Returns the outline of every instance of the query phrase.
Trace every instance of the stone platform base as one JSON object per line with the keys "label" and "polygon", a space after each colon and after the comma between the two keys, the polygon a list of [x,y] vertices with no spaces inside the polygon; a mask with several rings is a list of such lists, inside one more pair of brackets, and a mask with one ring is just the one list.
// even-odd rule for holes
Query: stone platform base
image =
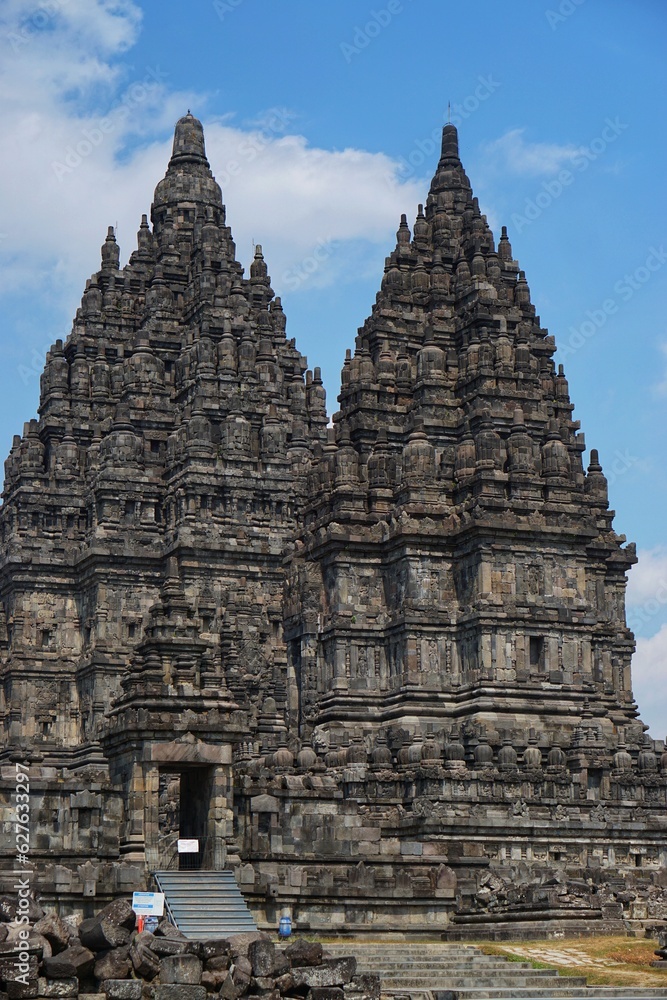
{"label": "stone platform base", "polygon": [[569,919],[565,918],[538,920],[514,919],[506,921],[455,923],[440,934],[441,940],[449,942],[468,941],[516,941],[542,939],[555,939],[600,936],[626,936],[627,930],[624,921],[620,919],[611,920],[580,918]]}

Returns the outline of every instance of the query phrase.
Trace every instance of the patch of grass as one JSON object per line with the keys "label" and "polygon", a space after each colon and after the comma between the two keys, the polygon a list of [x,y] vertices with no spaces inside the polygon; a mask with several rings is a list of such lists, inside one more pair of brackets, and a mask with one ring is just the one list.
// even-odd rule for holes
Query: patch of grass
{"label": "patch of grass", "polygon": [[[667,986],[667,975],[651,968],[650,963],[655,960],[654,951],[658,943],[648,939],[613,937],[594,937],[524,941],[513,943],[493,944],[485,942],[478,945],[484,953],[504,957],[511,961],[528,961],[535,968],[549,968],[557,970],[563,976],[586,976],[589,985],[641,987]],[[536,949],[544,952],[556,950],[564,955],[561,961],[539,961],[514,949]],[[566,958],[568,950],[576,951],[578,957],[585,953],[591,964],[567,964]],[[603,969],[598,963],[605,960],[618,963]]]}

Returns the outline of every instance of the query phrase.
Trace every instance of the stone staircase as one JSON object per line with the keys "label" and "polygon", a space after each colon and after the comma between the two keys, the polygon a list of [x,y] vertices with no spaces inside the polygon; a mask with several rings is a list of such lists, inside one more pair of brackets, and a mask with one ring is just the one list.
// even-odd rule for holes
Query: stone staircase
{"label": "stone staircase", "polygon": [[232,871],[225,870],[221,871],[190,870],[186,871],[157,871],[153,875],[158,890],[165,893],[167,913],[177,927],[188,937],[196,939],[223,938],[236,933],[257,930],[255,922],[238,887]]}
{"label": "stone staircase", "polygon": [[614,1000],[648,1000],[667,997],[667,987],[645,990],[628,987],[587,987],[585,978],[578,976],[562,976],[554,969],[534,969],[529,962],[514,962],[502,957],[485,955],[476,947],[468,945],[416,942],[362,942],[350,939],[324,945],[335,957],[353,953],[357,957],[358,971],[380,975],[383,995],[414,1000],[499,1000],[503,998],[545,1000],[560,998],[610,998]]}

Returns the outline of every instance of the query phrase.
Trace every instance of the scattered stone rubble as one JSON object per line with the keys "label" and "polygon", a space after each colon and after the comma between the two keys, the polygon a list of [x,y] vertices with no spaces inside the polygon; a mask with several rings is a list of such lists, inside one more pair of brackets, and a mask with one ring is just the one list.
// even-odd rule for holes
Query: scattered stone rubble
{"label": "scattered stone rubble", "polygon": [[[53,913],[46,913],[33,902],[29,934],[19,939],[20,924],[0,923],[0,992],[0,1000],[31,1000],[38,997],[65,1000],[94,995],[101,1000],[236,1000],[282,1000],[379,1000],[380,988],[379,977],[356,973],[356,960],[352,957],[330,957],[321,944],[300,940],[279,949],[266,933],[247,933],[206,941],[189,940],[164,917],[153,932],[135,930],[135,915],[128,900],[118,899],[104,907],[97,915],[76,924]],[[11,899],[0,900],[0,917],[13,920]]]}

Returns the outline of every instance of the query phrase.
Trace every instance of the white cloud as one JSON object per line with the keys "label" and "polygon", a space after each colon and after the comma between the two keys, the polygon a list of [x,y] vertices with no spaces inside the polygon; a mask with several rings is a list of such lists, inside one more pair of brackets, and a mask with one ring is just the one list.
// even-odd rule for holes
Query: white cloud
{"label": "white cloud", "polygon": [[[26,0],[7,0],[0,17],[0,128],[6,139],[0,170],[0,189],[9,194],[0,214],[0,293],[30,292],[73,307],[82,291],[85,278],[98,268],[99,250],[108,226],[118,223],[118,237],[124,261],[133,250],[142,211],[148,213],[155,183],[163,176],[170,153],[172,124],[185,110],[205,108],[206,96],[174,91],[166,66],[154,65],[129,70],[121,58],[137,38],[142,13],[132,0],[44,0],[39,8]],[[289,133],[294,118],[284,111],[267,111],[246,126],[236,124],[231,114],[205,123],[209,159],[223,191],[240,259],[247,265],[252,255],[252,239],[263,244],[276,291],[290,284],[290,276],[314,255],[324,258],[308,280],[321,285],[356,273],[361,240],[385,251],[403,210],[413,214],[424,193],[416,180],[399,181],[397,163],[386,156],[353,149],[333,151],[311,147],[303,136]],[[36,11],[48,11],[46,20],[36,17]]]}
{"label": "white cloud", "polygon": [[228,216],[242,260],[249,259],[252,240],[262,243],[276,291],[293,284],[288,278],[305,262],[309,262],[316,247],[335,245],[313,277],[313,281],[330,284],[342,276],[358,273],[358,261],[352,252],[349,270],[345,263],[346,254],[335,252],[343,243],[363,241],[388,248],[402,211],[415,214],[421,191],[417,181],[400,183],[396,176],[397,164],[387,156],[351,149],[332,151],[311,147],[303,136],[291,134],[281,135],[267,127],[250,132],[223,124],[212,123],[206,127],[207,153],[228,205]]}
{"label": "white cloud", "polygon": [[635,698],[639,706],[642,720],[649,725],[652,737],[658,739],[664,739],[667,731],[667,624],[664,624],[653,637],[637,639],[637,649],[632,662],[633,688]]}
{"label": "white cloud", "polygon": [[571,163],[572,157],[581,152],[581,148],[570,144],[563,144],[536,142],[527,142],[523,137],[525,129],[519,128],[508,131],[498,139],[484,146],[484,152],[492,159],[496,159],[500,165],[518,175],[537,176],[552,174]]}
{"label": "white cloud", "polygon": [[638,551],[639,562],[631,569],[628,577],[627,602],[629,607],[636,607],[653,602],[663,605],[667,607],[667,547],[659,546],[652,549]]}

